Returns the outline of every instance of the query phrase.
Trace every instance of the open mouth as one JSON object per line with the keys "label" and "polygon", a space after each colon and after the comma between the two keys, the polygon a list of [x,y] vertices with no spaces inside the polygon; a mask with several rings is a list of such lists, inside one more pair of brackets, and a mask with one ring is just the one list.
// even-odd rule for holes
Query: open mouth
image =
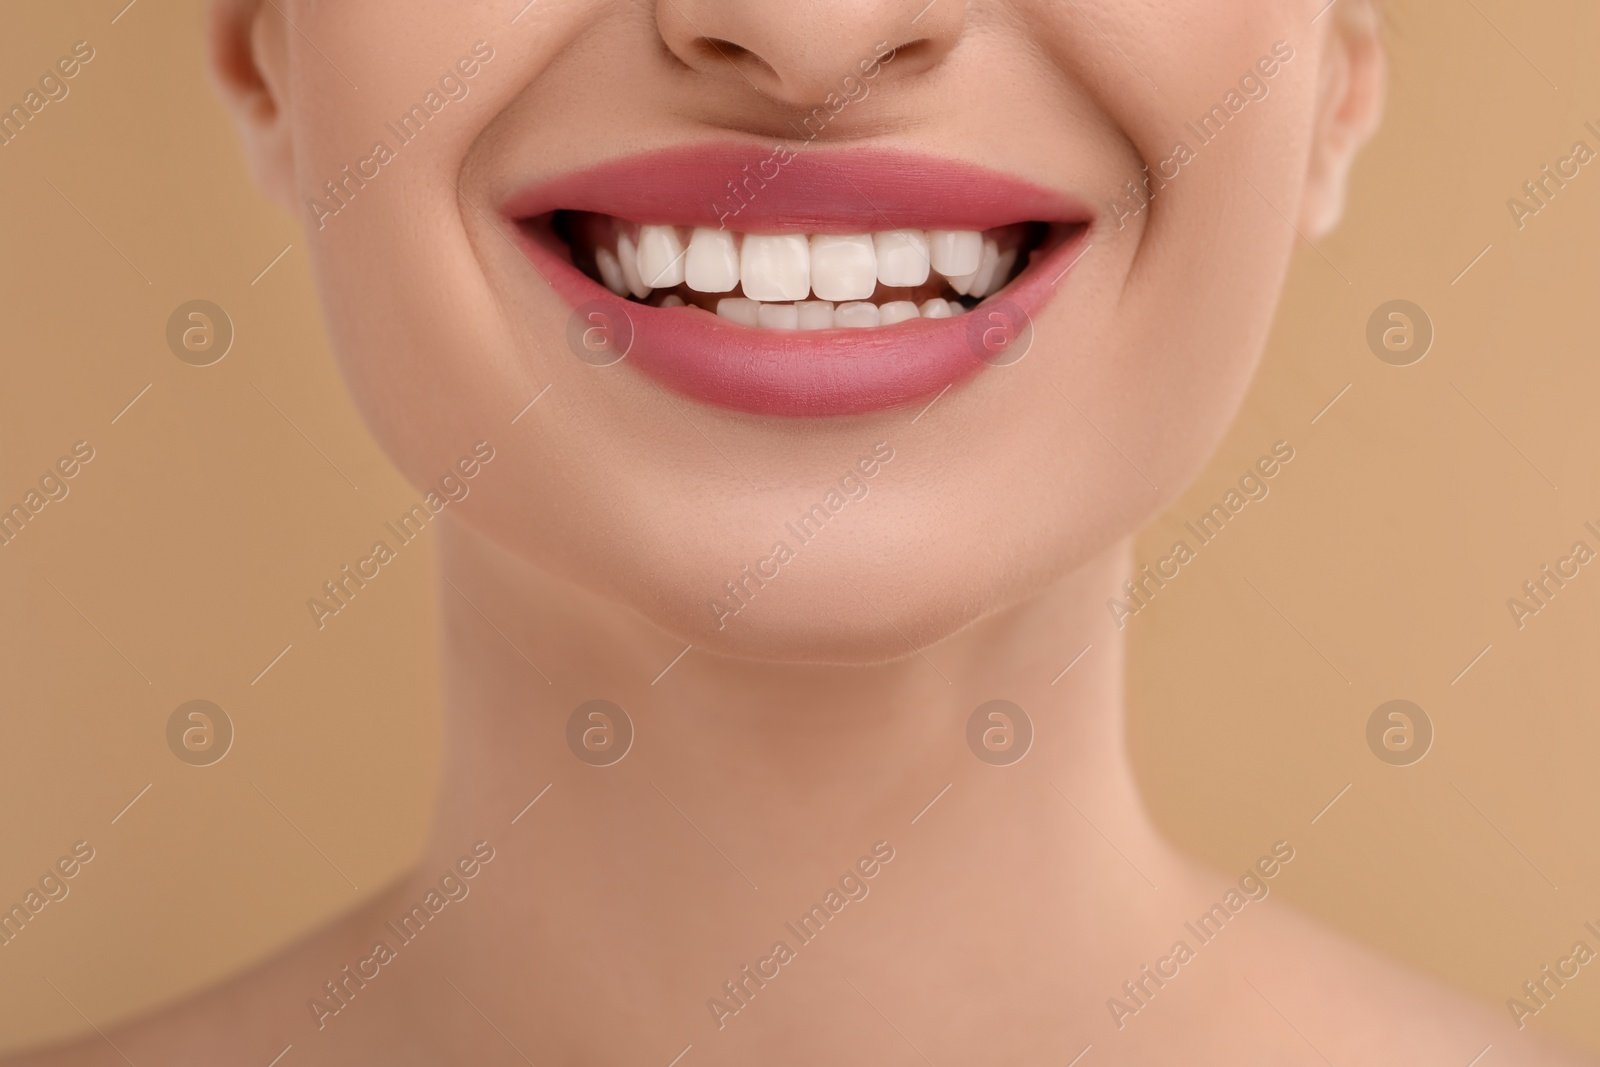
{"label": "open mouth", "polygon": [[897,229],[855,234],[820,233],[754,234],[727,229],[632,222],[588,212],[557,211],[547,219],[553,233],[566,243],[576,267],[618,296],[656,307],[696,307],[743,325],[776,330],[815,330],[882,327],[918,318],[940,319],[959,316],[1002,288],[1025,267],[1032,252],[1043,245],[1050,229],[1045,223],[1018,224],[987,230]]}
{"label": "open mouth", "polygon": [[574,309],[580,337],[597,314],[609,325],[605,335],[626,337],[614,359],[584,361],[606,366],[621,359],[667,387],[711,404],[761,415],[812,416],[869,413],[916,402],[984,369],[1015,361],[995,359],[994,340],[1028,335],[1032,316],[1048,301],[1085,247],[1093,215],[1074,199],[992,170],[908,153],[868,150],[799,152],[726,144],[669,149],[623,159],[531,186],[502,205],[502,215],[520,231],[524,255]]}

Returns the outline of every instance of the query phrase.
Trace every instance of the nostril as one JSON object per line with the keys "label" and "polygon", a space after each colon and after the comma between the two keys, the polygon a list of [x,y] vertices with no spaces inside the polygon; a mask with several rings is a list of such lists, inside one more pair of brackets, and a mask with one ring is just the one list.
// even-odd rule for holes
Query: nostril
{"label": "nostril", "polygon": [[702,37],[699,42],[702,48],[733,58],[751,54],[748,49],[731,41],[708,37]]}
{"label": "nostril", "polygon": [[937,41],[927,38],[920,38],[899,45],[888,52],[884,62],[894,62],[898,73],[918,73],[935,65],[939,60],[944,50]]}
{"label": "nostril", "polygon": [[732,41],[711,37],[699,37],[693,45],[704,59],[711,61],[730,61],[738,68],[755,67],[765,73],[777,75],[773,67],[753,51]]}

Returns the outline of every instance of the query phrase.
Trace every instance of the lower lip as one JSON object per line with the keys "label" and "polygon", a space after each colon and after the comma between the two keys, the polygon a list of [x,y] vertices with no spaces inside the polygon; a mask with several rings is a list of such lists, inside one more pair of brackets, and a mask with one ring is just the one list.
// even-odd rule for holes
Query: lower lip
{"label": "lower lip", "polygon": [[1016,280],[966,313],[946,319],[914,319],[881,327],[804,331],[760,329],[735,323],[694,307],[659,308],[621,298],[588,277],[543,242],[525,232],[521,244],[527,256],[561,296],[593,322],[606,325],[611,337],[631,335],[624,360],[669,389],[709,404],[757,415],[794,416],[859,415],[916,404],[982,371],[1020,359],[1019,351],[995,350],[993,336],[1014,340],[1054,293],[1084,244],[1084,227],[1054,247],[1039,253]]}

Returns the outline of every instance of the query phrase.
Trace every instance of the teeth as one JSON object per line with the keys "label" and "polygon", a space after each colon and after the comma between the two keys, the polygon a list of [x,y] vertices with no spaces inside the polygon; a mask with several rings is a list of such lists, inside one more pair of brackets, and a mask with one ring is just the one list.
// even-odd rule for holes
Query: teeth
{"label": "teeth", "polygon": [[627,291],[626,283],[619,263],[614,253],[608,248],[600,247],[595,250],[596,265],[603,283],[615,294],[622,295]]}
{"label": "teeth", "polygon": [[670,288],[683,283],[685,279],[685,250],[675,227],[662,225],[645,225],[640,228],[638,251],[638,270],[646,284],[656,288]]}
{"label": "teeth", "polygon": [[1007,281],[1018,256],[1018,251],[1015,247],[1000,254],[994,274],[989,284],[982,295],[989,295],[1001,288]]}
{"label": "teeth", "polygon": [[[887,326],[917,318],[943,319],[963,314],[967,309],[958,302],[933,297],[919,306],[911,301],[891,301],[879,306],[866,301],[838,304],[826,301],[806,301],[794,303],[767,303],[744,297],[724,297],[717,302],[716,313],[719,317],[744,325],[777,330],[813,330],[839,328]],[[681,299],[670,295],[662,299],[661,307],[683,306]]]}
{"label": "teeth", "polygon": [[[664,225],[632,225],[615,220],[616,245],[594,247],[593,262],[601,281],[613,293],[645,300],[655,291],[683,286],[700,293],[731,294],[715,303],[718,316],[745,325],[784,331],[883,326],[918,318],[944,319],[964,314],[968,308],[958,300],[926,299],[920,305],[905,299],[871,303],[880,285],[901,290],[924,286],[935,274],[956,293],[981,300],[1003,288],[1023,251],[1000,233],[993,237],[977,231],[897,229],[867,234],[741,234],[709,227],[687,228]],[[684,307],[684,296],[661,291],[656,307]],[[1001,250],[1001,239],[1013,247]]]}
{"label": "teeth", "polygon": [[1000,278],[1000,255],[997,247],[992,240],[986,240],[982,261],[971,284],[969,295],[982,298],[995,289]]}
{"label": "teeth", "polygon": [[998,248],[995,240],[984,238],[980,263],[970,273],[946,278],[948,282],[956,292],[965,295],[983,296],[976,286],[978,281],[991,279],[998,266]]}
{"label": "teeth", "polygon": [[797,312],[797,327],[803,330],[830,329],[834,327],[835,305],[830,301],[805,301],[795,305]]}
{"label": "teeth", "polygon": [[799,314],[796,304],[760,303],[757,310],[757,324],[762,328],[786,330],[794,330],[799,328]]}
{"label": "teeth", "polygon": [[878,263],[872,235],[840,235],[816,234],[810,238],[810,264],[812,288],[818,298],[831,301],[866,299],[872,295],[878,280]]}
{"label": "teeth", "polygon": [[919,311],[917,306],[913,301],[903,300],[887,302],[881,306],[879,314],[879,324],[885,326],[910,319],[919,318]]}
{"label": "teeth", "polygon": [[693,231],[685,259],[685,282],[691,290],[711,293],[732,291],[740,282],[740,257],[733,234],[723,230],[700,227]]}
{"label": "teeth", "polygon": [[755,300],[768,301],[802,300],[810,294],[811,282],[809,245],[806,236],[799,234],[784,235],[746,235],[740,259],[740,279],[745,296]]}
{"label": "teeth", "polygon": [[640,273],[638,265],[638,251],[630,237],[625,233],[618,236],[617,256],[625,283],[629,291],[636,297],[643,299],[651,293],[652,287],[645,283]]}
{"label": "teeth", "polygon": [[873,237],[876,259],[878,281],[887,286],[916,286],[926,281],[930,271],[928,240],[926,234],[920,230],[893,230],[875,233]]}
{"label": "teeth", "polygon": [[880,309],[874,304],[867,302],[852,302],[837,305],[834,315],[834,327],[875,327],[880,325]]}
{"label": "teeth", "polygon": [[717,304],[717,315],[748,326],[759,326],[759,305],[757,301],[741,297],[733,297],[720,299]]}
{"label": "teeth", "polygon": [[929,257],[933,269],[948,278],[975,272],[980,265],[984,237],[977,231],[929,230],[928,235]]}

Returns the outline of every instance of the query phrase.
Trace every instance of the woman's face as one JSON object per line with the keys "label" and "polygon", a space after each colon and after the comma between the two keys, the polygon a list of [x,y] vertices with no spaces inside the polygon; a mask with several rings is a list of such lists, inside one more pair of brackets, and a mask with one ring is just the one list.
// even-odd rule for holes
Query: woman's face
{"label": "woman's face", "polygon": [[[532,0],[286,0],[261,6],[224,0],[217,19],[218,65],[263,181],[302,218],[335,348],[356,399],[378,438],[414,485],[434,486],[482,441],[495,455],[453,511],[529,562],[632,608],[696,647],[769,660],[856,661],[897,657],[1023,598],[1128,534],[1194,477],[1237,409],[1264,343],[1297,230],[1315,238],[1336,216],[1345,164],[1377,110],[1369,34],[1320,0]],[[918,320],[885,323],[911,300]]]}

